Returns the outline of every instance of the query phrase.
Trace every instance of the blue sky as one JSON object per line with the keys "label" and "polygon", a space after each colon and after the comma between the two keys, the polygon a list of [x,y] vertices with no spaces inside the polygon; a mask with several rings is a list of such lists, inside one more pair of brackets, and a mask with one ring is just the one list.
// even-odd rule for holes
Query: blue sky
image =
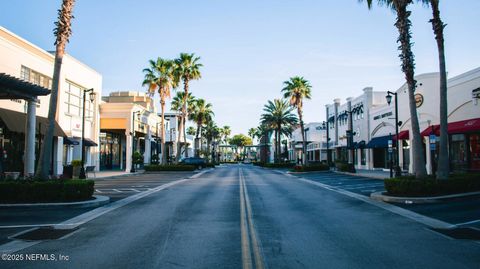
{"label": "blue sky", "polygon": [[[146,90],[140,86],[143,76],[141,71],[150,59],[158,57],[174,58],[181,52],[194,52],[201,57],[203,78],[190,84],[193,95],[207,99],[213,105],[218,125],[230,125],[234,133],[246,132],[248,128],[257,126],[263,105],[269,100],[280,97],[282,82],[295,75],[305,76],[313,86],[313,99],[305,102],[305,121],[323,121],[325,117],[325,104],[338,97],[344,101],[346,97],[359,95],[364,87],[371,86],[376,90],[396,90],[404,83],[396,45],[397,32],[394,26],[395,14],[384,7],[375,7],[370,11],[356,0],[321,1],[317,0],[248,0],[244,1],[212,0],[197,1],[123,0],[77,0],[74,12],[73,33],[67,52],[103,74],[103,94],[116,90]],[[478,19],[480,15],[480,0],[445,1],[441,2],[442,17],[448,25],[445,31],[448,76],[457,75],[480,66]],[[16,0],[2,2],[1,25],[46,50],[54,50],[53,24],[61,1]],[[417,74],[438,71],[436,44],[428,21],[431,17],[430,8],[415,4],[412,8],[414,51],[416,58]]]}

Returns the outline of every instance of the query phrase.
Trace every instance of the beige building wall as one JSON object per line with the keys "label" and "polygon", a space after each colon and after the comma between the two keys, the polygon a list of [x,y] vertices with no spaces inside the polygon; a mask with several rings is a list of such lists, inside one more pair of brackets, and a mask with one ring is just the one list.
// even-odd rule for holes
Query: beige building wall
{"label": "beige building wall", "polygon": [[[82,121],[81,113],[76,115],[68,112],[68,82],[71,82],[82,88],[87,89],[93,88],[96,96],[93,106],[93,117],[86,118],[85,127],[85,137],[94,141],[98,144],[99,124],[99,118],[98,107],[102,90],[102,76],[97,72],[88,66],[67,54],[64,56],[60,78],[60,88],[58,98],[57,121],[68,137],[76,137],[80,143]],[[53,76],[54,58],[54,54],[46,51],[33,44],[0,26],[0,72],[22,79],[21,73],[22,65],[51,79]],[[62,174],[64,162],[69,163],[74,159],[81,159],[81,145],[73,146],[69,146],[64,157],[63,137],[55,140],[55,147],[54,170],[55,174]],[[24,100],[0,100],[0,107],[20,112],[26,112],[26,105]],[[86,165],[94,165],[98,170],[99,164],[98,147],[87,147],[86,161]],[[50,96],[43,96],[39,98],[36,112],[38,116],[47,117],[48,113]],[[89,99],[87,96],[87,103]]]}

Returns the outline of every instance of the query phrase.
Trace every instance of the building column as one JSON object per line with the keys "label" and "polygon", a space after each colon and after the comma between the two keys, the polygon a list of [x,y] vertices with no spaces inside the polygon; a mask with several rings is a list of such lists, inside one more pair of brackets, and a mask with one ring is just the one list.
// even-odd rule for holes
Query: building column
{"label": "building column", "polygon": [[129,173],[132,165],[132,135],[128,132],[125,133],[126,141],[126,160],[124,170]]}
{"label": "building column", "polygon": [[36,119],[36,100],[28,100],[26,129],[25,136],[25,141],[24,164],[24,177],[29,177],[34,175],[35,165],[35,141]]}
{"label": "building column", "polygon": [[63,137],[56,137],[56,142],[54,138],[54,160],[53,158],[54,167],[53,171],[54,175],[59,175],[63,174]]}
{"label": "building column", "polygon": [[151,156],[151,133],[149,128],[145,137],[144,158],[144,164],[150,164]]}
{"label": "building column", "polygon": [[433,174],[432,164],[431,159],[432,161],[432,156],[430,148],[430,141],[429,137],[426,137],[426,142],[429,142],[425,144],[426,158],[426,166],[427,174],[431,175],[432,174]]}

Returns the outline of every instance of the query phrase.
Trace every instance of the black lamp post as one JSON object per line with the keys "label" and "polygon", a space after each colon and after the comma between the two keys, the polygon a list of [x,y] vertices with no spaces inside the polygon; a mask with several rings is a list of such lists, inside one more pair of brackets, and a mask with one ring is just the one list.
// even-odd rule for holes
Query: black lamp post
{"label": "black lamp post", "polygon": [[140,115],[141,113],[140,111],[136,111],[132,113],[132,133],[131,131],[132,137],[132,153],[131,168],[130,172],[132,173],[136,172],[135,167],[135,153],[134,149],[135,137],[135,115]]}
{"label": "black lamp post", "polygon": [[[159,148],[160,144],[160,140],[158,130],[159,132],[159,127],[158,127],[161,122],[160,123],[156,123],[156,140],[157,138],[156,143],[157,141],[156,146],[156,155],[157,155],[156,159],[159,164],[160,162],[159,158],[160,150]],[[162,138],[163,140],[163,137]]]}
{"label": "black lamp post", "polygon": [[327,164],[330,168],[330,162],[331,164],[330,158],[331,160],[329,145],[330,138],[329,137],[329,129],[328,118],[326,122],[324,121],[322,125],[322,126],[326,131],[326,137],[327,143],[326,141],[327,155]]}
{"label": "black lamp post", "polygon": [[397,177],[401,176],[401,171],[399,165],[399,132],[398,127],[403,123],[398,121],[398,102],[397,93],[393,92],[387,91],[387,95],[386,98],[388,105],[390,105],[392,100],[392,96],[395,96],[395,124],[396,138],[395,145],[396,149],[395,164],[395,176]]}
{"label": "black lamp post", "polygon": [[309,158],[307,149],[308,147],[308,141],[307,132],[309,131],[309,127],[308,127],[304,129],[305,145],[304,151],[305,149],[305,151],[303,155],[305,157],[305,161],[304,159],[302,165],[308,165],[308,156]]}
{"label": "black lamp post", "polygon": [[82,155],[81,168],[79,176],[80,179],[85,179],[86,177],[85,169],[84,165],[85,161],[85,141],[84,137],[85,133],[85,113],[86,97],[86,93],[89,93],[89,98],[90,102],[94,102],[95,98],[95,93],[93,88],[87,90],[83,90],[83,99],[82,120],[82,135],[81,140],[82,138],[82,144],[81,153]]}

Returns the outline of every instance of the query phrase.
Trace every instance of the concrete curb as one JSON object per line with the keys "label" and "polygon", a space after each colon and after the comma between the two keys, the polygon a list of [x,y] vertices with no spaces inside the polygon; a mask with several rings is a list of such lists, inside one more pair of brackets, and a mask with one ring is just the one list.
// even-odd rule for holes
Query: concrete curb
{"label": "concrete curb", "polygon": [[103,177],[91,178],[87,178],[95,181],[100,180],[105,180],[119,178],[135,175],[144,174],[144,171],[139,171],[141,172],[128,173],[116,175]]}
{"label": "concrete curb", "polygon": [[0,208],[15,208],[22,209],[31,208],[35,209],[42,208],[85,208],[96,207],[104,205],[110,203],[110,197],[106,196],[94,195],[92,196],[96,199],[90,200],[77,202],[63,203],[40,203],[18,204],[0,204]]}
{"label": "concrete curb", "polygon": [[364,177],[374,179],[383,180],[386,178],[384,177],[378,176],[364,175],[356,173],[345,172],[330,170],[335,173],[347,175],[360,177]]}
{"label": "concrete curb", "polygon": [[480,195],[480,192],[474,192],[455,194],[441,196],[423,197],[399,197],[391,196],[384,194],[387,192],[378,192],[370,194],[370,198],[374,200],[386,202],[406,204],[420,204],[437,203],[456,198],[468,197],[469,196]]}

